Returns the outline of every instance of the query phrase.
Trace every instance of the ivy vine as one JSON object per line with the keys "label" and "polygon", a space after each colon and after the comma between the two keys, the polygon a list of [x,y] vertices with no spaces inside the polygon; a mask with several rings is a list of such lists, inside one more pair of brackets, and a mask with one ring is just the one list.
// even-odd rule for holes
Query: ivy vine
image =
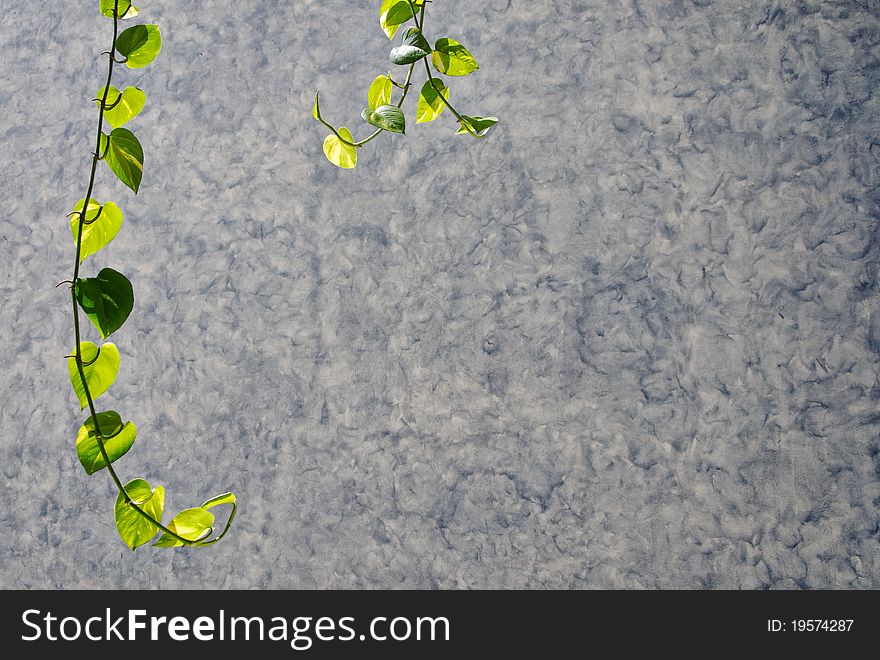
{"label": "ivy vine", "polygon": [[[320,108],[319,92],[315,97],[313,117],[333,132],[324,139],[323,150],[328,160],[339,167],[349,169],[356,167],[358,157],[357,150],[371,141],[383,132],[406,134],[406,119],[402,107],[412,85],[413,72],[419,62],[424,62],[427,78],[420,91],[416,113],[416,123],[426,123],[436,120],[447,108],[460,124],[456,134],[468,134],[475,138],[484,138],[492,127],[499,121],[497,117],[472,116],[459,113],[450,102],[450,89],[441,78],[433,75],[428,60],[438,73],[452,77],[469,75],[479,68],[476,60],[467,48],[456,40],[446,37],[437,39],[432,49],[424,33],[426,8],[430,0],[381,0],[379,12],[380,26],[391,41],[408,22],[414,23],[404,30],[401,44],[391,49],[390,58],[395,65],[407,67],[404,82],[398,82],[390,73],[376,77],[370,86],[367,94],[368,104],[362,113],[362,118],[377,130],[361,140],[355,140],[348,128],[341,126],[337,129],[323,118]],[[393,103],[394,88],[401,90],[397,101]]]}
{"label": "ivy vine", "polygon": [[[133,309],[134,298],[132,285],[124,275],[110,268],[104,268],[94,277],[80,278],[81,263],[110,244],[123,225],[123,212],[111,201],[100,203],[93,196],[98,163],[103,160],[120,181],[137,194],[141,182],[144,162],[143,148],[135,135],[123,126],[136,117],[145,106],[146,96],[139,88],[130,86],[121,91],[111,85],[115,66],[123,65],[130,69],[145,68],[158,56],[162,46],[161,30],[155,25],[135,25],[119,33],[119,22],[139,16],[139,9],[127,0],[100,0],[100,13],[113,21],[113,38],[110,50],[102,53],[108,57],[107,81],[94,99],[99,110],[98,127],[87,191],[68,216],[76,248],[76,255],[72,278],[64,283],[70,285],[75,341],[75,352],[67,357],[70,380],[82,410],[88,408],[89,414],[76,437],[76,453],[88,476],[106,468],[118,490],[114,511],[117,529],[123,541],[133,550],[149,542],[161,531],[163,535],[152,545],[161,547],[202,546],[216,543],[227,533],[235,516],[237,507],[235,494],[225,493],[207,500],[201,506],[185,509],[163,525],[165,491],[162,486],[153,486],[143,478],[136,478],[123,484],[112,464],[128,452],[136,439],[137,427],[114,410],[98,412],[94,402],[113,385],[120,367],[120,354],[116,346],[106,340],[123,326]],[[103,341],[100,345],[81,339],[80,308],[93,324]],[[215,517],[209,510],[219,505],[232,505],[224,529],[214,537]],[[109,134],[104,132],[104,121],[113,129]]]}

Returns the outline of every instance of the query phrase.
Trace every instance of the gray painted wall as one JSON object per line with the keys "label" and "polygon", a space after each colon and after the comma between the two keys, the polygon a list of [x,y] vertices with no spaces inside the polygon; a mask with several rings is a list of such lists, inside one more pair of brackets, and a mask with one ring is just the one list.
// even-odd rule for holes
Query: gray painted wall
{"label": "gray painted wall", "polygon": [[368,145],[355,172],[335,169],[322,156],[323,129],[309,118],[314,91],[320,88],[327,117],[365,133],[359,115],[370,80],[387,69],[388,41],[377,26],[375,3],[212,0],[194,12],[171,0],[141,2],[144,17],[161,25],[166,47],[154,67],[116,77],[148,92],[148,107],[132,124],[148,155],[141,193],[135,198],[103,168],[96,193],[121,205],[128,221],[113,245],[85,263],[86,275],[108,265],[126,272],[136,288],[136,311],[116,338],[124,359],[117,385],[100,401],[138,423],[139,440],[118,466],[122,474],[166,485],[169,512],[232,488],[243,502],[235,530],[214,550],[128,551],[115,534],[112,511],[115,492],[107,475],[84,476],[72,443],[81,420],[62,358],[73,344],[68,296],[52,285],[70,275],[74,253],[65,215],[84,192],[96,114],[89,101],[102,82],[109,27],[90,1],[37,3],[0,0],[0,154],[3,384],[0,448],[0,587],[41,588],[489,588],[870,588],[880,588],[878,219],[880,171],[880,5],[874,0],[437,1],[429,12],[428,33],[460,38],[482,63],[477,75],[452,81],[453,98],[465,113],[502,116],[494,136],[482,142],[458,136],[450,116]]}

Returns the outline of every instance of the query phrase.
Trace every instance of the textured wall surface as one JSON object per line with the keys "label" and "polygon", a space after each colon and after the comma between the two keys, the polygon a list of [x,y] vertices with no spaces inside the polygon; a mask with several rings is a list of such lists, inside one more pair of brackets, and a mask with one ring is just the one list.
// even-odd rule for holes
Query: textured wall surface
{"label": "textured wall surface", "polygon": [[135,285],[136,309],[115,340],[124,357],[117,384],[100,402],[138,423],[139,440],[118,465],[121,475],[166,485],[169,513],[231,488],[243,502],[235,530],[213,550],[127,550],[114,531],[112,483],[105,474],[85,476],[72,443],[81,421],[63,358],[73,345],[69,296],[54,284],[70,276],[74,251],[65,215],[84,192],[97,113],[89,101],[102,83],[111,24],[97,16],[97,1],[34,3],[0,0],[0,150],[3,396],[0,406],[0,586],[27,588],[661,588],[880,588],[880,325],[877,221],[880,216],[880,5],[874,0],[602,0],[435,2],[426,32],[460,39],[478,56],[480,71],[451,85],[461,111],[503,118],[489,140],[454,137],[451,116],[369,144],[355,172],[335,169],[320,152],[325,131],[309,117],[316,88],[326,116],[365,134],[359,115],[370,80],[390,66],[374,2],[214,0],[195,11],[171,0],[140,2],[144,17],[161,25],[166,47],[152,68],[117,74],[116,85],[137,84],[149,94],[146,110],[131,124],[148,154],[141,193],[134,198],[102,165],[96,195],[120,204],[127,223],[111,247],[85,262],[85,275],[109,265],[126,273]]}

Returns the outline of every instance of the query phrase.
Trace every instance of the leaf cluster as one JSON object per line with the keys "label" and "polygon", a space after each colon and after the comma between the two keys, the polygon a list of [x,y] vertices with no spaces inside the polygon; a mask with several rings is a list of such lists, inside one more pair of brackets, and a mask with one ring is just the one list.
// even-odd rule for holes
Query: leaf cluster
{"label": "leaf cluster", "polygon": [[[464,45],[449,37],[438,38],[432,47],[424,33],[426,7],[430,0],[381,0],[379,8],[379,25],[389,39],[393,40],[401,28],[412,22],[404,31],[400,44],[390,50],[389,59],[395,65],[407,68],[403,82],[396,81],[391,72],[375,77],[367,92],[367,106],[361,113],[363,120],[377,130],[358,142],[346,126],[336,127],[324,119],[320,109],[319,93],[315,97],[312,116],[332,132],[325,137],[323,151],[328,160],[340,168],[351,169],[357,165],[359,149],[383,132],[406,134],[406,116],[401,109],[411,86],[414,68],[422,61],[428,77],[420,89],[415,118],[417,124],[435,121],[447,109],[453,114],[459,125],[456,134],[466,134],[482,139],[498,121],[497,117],[460,114],[450,102],[450,89],[443,78],[434,74],[431,69],[444,76],[453,77],[467,76],[479,69],[476,59]],[[401,91],[397,102],[392,101],[395,87]]]}

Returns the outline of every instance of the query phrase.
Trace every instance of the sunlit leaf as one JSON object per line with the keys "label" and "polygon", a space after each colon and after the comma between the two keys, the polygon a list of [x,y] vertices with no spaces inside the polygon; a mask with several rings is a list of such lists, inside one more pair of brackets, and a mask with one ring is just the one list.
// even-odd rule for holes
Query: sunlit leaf
{"label": "sunlit leaf", "polygon": [[368,92],[368,106],[370,110],[375,110],[378,106],[389,104],[391,99],[393,87],[391,80],[387,75],[380,75],[373,80]]}
{"label": "sunlit leaf", "polygon": [[[126,453],[134,443],[136,435],[136,426],[130,422],[123,423],[119,414],[114,411],[97,413],[98,423],[105,448],[111,463],[115,461]],[[80,429],[76,441],[76,449],[78,457],[86,472],[90,475],[107,466],[99,446],[93,418],[90,416]]]}
{"label": "sunlit leaf", "polygon": [[393,63],[400,65],[407,65],[417,61],[427,56],[431,53],[431,48],[427,41],[419,29],[414,27],[409,27],[405,34],[402,45],[391,49],[390,58]]}
{"label": "sunlit leaf", "polygon": [[[334,133],[326,137],[323,146],[324,153],[329,161],[340,168],[350,169],[355,167],[357,163],[357,149],[342,142]],[[339,134],[346,140],[350,142],[355,142],[349,130],[345,126],[338,129]]]}
{"label": "sunlit leaf", "polygon": [[479,68],[475,59],[467,49],[457,41],[447,38],[443,38],[436,41],[432,57],[432,62],[434,66],[440,73],[451,76],[466,76]]}
{"label": "sunlit leaf", "polygon": [[[157,526],[134,510],[125,500],[123,494],[119,493],[115,505],[115,517],[117,529],[123,541],[133,550],[151,540],[159,530]],[[146,480],[138,478],[125,484],[125,489],[131,499],[138,507],[157,521],[161,521],[164,509],[164,489],[161,485],[153,489]]]}
{"label": "sunlit leaf", "polygon": [[[112,342],[105,342],[99,349],[94,343],[85,341],[80,343],[82,361],[86,384],[93,400],[95,400],[108,390],[117,376],[120,364],[120,356],[118,350]],[[68,369],[71,383],[83,410],[88,404],[85,389],[74,357],[69,357],[68,362]]]}
{"label": "sunlit leaf", "polygon": [[376,127],[387,131],[401,134],[405,133],[405,115],[400,109],[392,105],[382,105],[372,111],[368,108],[363,110],[362,115],[365,121]]}
{"label": "sunlit leaf", "polygon": [[115,44],[116,49],[126,60],[126,66],[133,69],[146,67],[157,57],[161,49],[162,43],[161,35],[157,25],[135,25],[122,32],[118,37]]}
{"label": "sunlit leaf", "polygon": [[[413,18],[411,7],[406,0],[382,0],[380,7],[380,26],[389,38],[392,39],[401,25]],[[423,0],[418,0],[415,5],[420,6]]]}
{"label": "sunlit leaf", "polygon": [[[139,11],[137,7],[131,4],[130,0],[118,0],[118,8],[119,18],[123,20],[133,18],[139,15]],[[116,0],[101,0],[100,5],[101,14],[109,18],[114,18],[114,8]]]}
{"label": "sunlit leaf", "polygon": [[[443,98],[448,100],[450,93],[449,89],[439,78],[434,78],[434,86],[430,80],[426,81],[421,90],[418,102],[416,123],[426,123],[437,119],[446,107],[441,98],[441,93]],[[440,94],[437,93],[439,88]]]}
{"label": "sunlit leaf", "polygon": [[[485,136],[491,127],[498,123],[498,117],[486,117],[461,115],[462,121],[467,123],[467,124],[477,136],[481,137]],[[463,124],[456,132],[456,134],[470,134]]]}
{"label": "sunlit leaf", "polygon": [[[87,257],[99,251],[114,239],[123,224],[123,215],[119,207],[112,202],[107,202],[102,205],[94,199],[89,199],[89,209],[85,212],[86,220],[82,230],[82,244],[80,254],[80,262],[84,261]],[[80,216],[78,212],[82,211],[84,199],[77,203],[71,216],[70,225],[73,238],[75,243],[79,234]]]}
{"label": "sunlit leaf", "polygon": [[227,504],[232,506],[224,528],[219,535],[209,540],[207,537],[199,542],[199,545],[210,545],[219,542],[228,532],[231,527],[237,511],[236,497],[232,492],[227,492],[209,499],[202,506],[203,509],[208,509],[217,506]]}
{"label": "sunlit leaf", "polygon": [[319,96],[319,92],[316,92],[314,105],[313,106],[313,119],[320,120]]}
{"label": "sunlit leaf", "polygon": [[109,135],[103,134],[101,149],[106,152],[105,159],[110,168],[124,184],[137,193],[142,178],[144,157],[142,148],[135,135],[125,128],[116,128]]}
{"label": "sunlit leaf", "polygon": [[[180,511],[166,527],[176,534],[190,541],[197,541],[207,537],[213,531],[214,515],[201,506]],[[160,547],[176,547],[186,545],[181,541],[165,532],[153,546]]]}
{"label": "sunlit leaf", "polygon": [[107,338],[122,326],[127,319],[133,309],[134,299],[131,283],[124,275],[110,268],[103,268],[95,278],[80,278],[75,285],[75,293],[80,306],[101,334],[103,339]]}
{"label": "sunlit leaf", "polygon": [[202,504],[201,508],[206,509],[225,504],[236,504],[236,497],[231,491],[211,498]]}
{"label": "sunlit leaf", "polygon": [[[139,114],[145,105],[146,97],[145,93],[138,88],[129,86],[121,92],[111,85],[107,93],[106,108],[104,112],[104,117],[112,127],[117,128],[125,124]],[[103,87],[98,91],[96,104],[100,106],[104,93],[105,88]]]}

